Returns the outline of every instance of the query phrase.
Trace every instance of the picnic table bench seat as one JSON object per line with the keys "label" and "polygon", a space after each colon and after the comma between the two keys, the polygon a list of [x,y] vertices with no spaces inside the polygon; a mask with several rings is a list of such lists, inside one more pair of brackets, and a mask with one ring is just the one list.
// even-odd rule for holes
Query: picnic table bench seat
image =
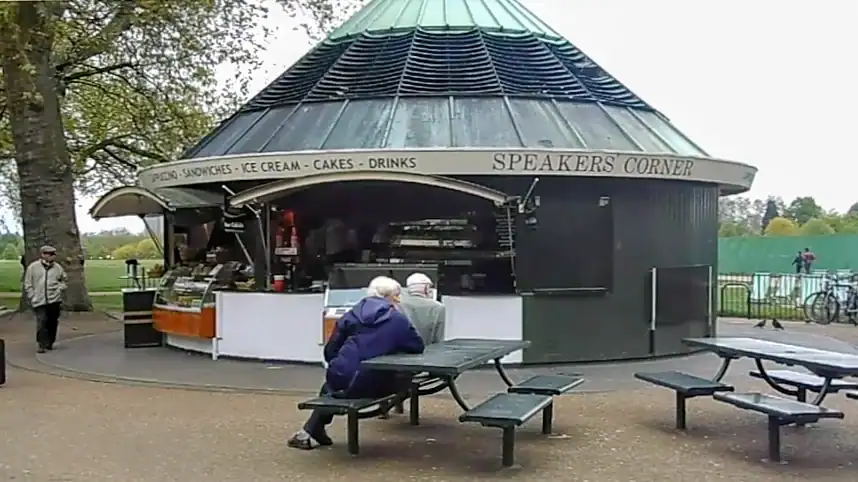
{"label": "picnic table bench seat", "polygon": [[845,417],[842,412],[828,408],[763,393],[753,392],[749,393],[715,393],[713,399],[730,404],[742,409],[759,412],[768,416],[768,442],[769,460],[778,463],[781,459],[780,426],[796,423],[800,424],[816,422],[824,418],[834,418],[841,419]]}
{"label": "picnic table bench seat", "polygon": [[635,373],[635,378],[676,391],[676,428],[682,430],[686,429],[686,399],[702,396],[710,396],[718,392],[729,392],[735,390],[732,386],[700,377],[676,371],[668,371],[664,372],[643,372]]}
{"label": "picnic table bench seat", "polygon": [[[771,380],[781,384],[795,387],[797,390],[797,397],[798,401],[805,402],[807,392],[819,393],[823,390],[825,379],[817,375],[789,370],[767,370],[766,373]],[[834,393],[848,389],[858,389],[858,380],[833,379],[829,386],[828,393]],[[764,378],[762,374],[758,371],[750,371],[749,375],[756,378]]]}
{"label": "picnic table bench seat", "polygon": [[535,375],[523,381],[508,388],[508,393],[533,394],[556,396],[561,395],[575,388],[585,382],[585,379],[579,376],[567,375]]}
{"label": "picnic table bench seat", "polygon": [[474,422],[479,423],[483,426],[501,428],[503,432],[502,439],[502,467],[510,467],[514,465],[515,439],[515,429],[529,420],[538,413],[553,405],[553,398],[548,395],[508,393],[498,393],[458,417],[460,422]]}
{"label": "picnic table bench seat", "polygon": [[358,420],[373,417],[383,414],[393,405],[399,402],[409,395],[406,392],[388,395],[377,399],[365,398],[352,399],[327,396],[321,396],[298,403],[299,410],[319,410],[336,415],[347,415],[347,438],[348,452],[356,456],[359,452],[359,439]]}
{"label": "picnic table bench seat", "polygon": [[855,400],[858,400],[858,390],[847,390],[842,392],[847,396],[847,398]]}

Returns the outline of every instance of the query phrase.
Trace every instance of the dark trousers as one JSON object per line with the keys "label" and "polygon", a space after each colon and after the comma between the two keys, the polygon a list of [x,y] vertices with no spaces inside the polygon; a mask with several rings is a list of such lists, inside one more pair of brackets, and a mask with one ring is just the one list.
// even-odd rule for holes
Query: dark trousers
{"label": "dark trousers", "polygon": [[61,304],[58,302],[40,306],[35,308],[37,323],[37,331],[36,335],[38,346],[45,348],[51,347],[56,342],[60,312]]}
{"label": "dark trousers", "polygon": [[[373,388],[369,388],[351,393],[346,396],[349,398],[368,398],[375,399],[384,397],[391,394],[406,390],[409,386],[410,378],[398,377],[392,379],[387,383],[375,384]],[[323,429],[333,421],[334,415],[317,410],[314,410],[303,427],[304,431],[312,435]],[[319,396],[324,396],[331,395],[331,392],[324,383],[319,392]]]}

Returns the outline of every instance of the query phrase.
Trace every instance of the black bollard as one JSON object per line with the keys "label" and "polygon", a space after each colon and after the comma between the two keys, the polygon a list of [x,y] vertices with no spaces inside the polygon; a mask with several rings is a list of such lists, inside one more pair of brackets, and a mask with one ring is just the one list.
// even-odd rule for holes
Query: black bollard
{"label": "black bollard", "polygon": [[6,369],[5,346],[5,340],[0,337],[0,386],[6,383]]}

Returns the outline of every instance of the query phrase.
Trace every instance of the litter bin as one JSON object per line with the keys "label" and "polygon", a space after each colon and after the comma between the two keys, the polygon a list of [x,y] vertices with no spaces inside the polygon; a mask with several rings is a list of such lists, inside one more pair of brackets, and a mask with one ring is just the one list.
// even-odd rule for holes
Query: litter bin
{"label": "litter bin", "polygon": [[6,380],[6,369],[5,346],[5,340],[0,337],[0,385],[5,384]]}
{"label": "litter bin", "polygon": [[124,348],[137,348],[161,346],[163,341],[161,333],[154,329],[152,311],[155,295],[155,289],[122,289],[123,303]]}

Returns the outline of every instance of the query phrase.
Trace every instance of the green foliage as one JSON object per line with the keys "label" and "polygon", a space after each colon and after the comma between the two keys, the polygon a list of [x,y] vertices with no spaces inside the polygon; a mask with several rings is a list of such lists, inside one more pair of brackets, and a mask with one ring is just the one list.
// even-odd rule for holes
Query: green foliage
{"label": "green foliage", "polygon": [[810,196],[805,196],[794,199],[783,212],[783,216],[794,221],[797,225],[802,225],[806,223],[811,219],[816,218],[820,218],[824,215],[824,211],[822,207],[818,205],[814,198]]}
{"label": "green foliage", "polygon": [[[797,197],[787,206],[781,198],[769,196],[766,200],[749,198],[740,196],[734,196],[719,199],[719,237],[757,236],[763,234],[770,236],[819,235],[838,234],[858,234],[858,203],[852,206],[847,213],[825,212],[811,196]],[[788,220],[789,224],[778,221],[779,225],[772,229],[769,228],[771,221],[778,218]],[[781,217],[772,215],[781,212]]]}
{"label": "green foliage", "polygon": [[[138,167],[174,159],[211,129],[215,121],[232,113],[240,102],[247,97],[247,84],[260,65],[258,55],[270,35],[262,23],[269,13],[264,0],[163,0],[100,2],[89,0],[75,0],[40,10],[46,28],[56,33],[49,46],[54,63],[51,67],[61,98],[61,116],[78,192],[90,194],[102,192],[114,185],[131,182]],[[8,109],[0,108],[0,189],[11,194],[17,194],[18,174],[13,161]],[[15,27],[16,5],[3,6],[0,26],[8,29]],[[235,73],[231,79],[217,79],[215,69],[228,69]],[[19,212],[17,195],[4,197],[5,204]],[[30,42],[23,38],[19,46],[27,50]],[[9,48],[2,53],[6,57],[17,54]]]}
{"label": "green foliage", "polygon": [[764,232],[771,221],[773,219],[780,216],[780,211],[778,203],[775,199],[770,197],[767,201],[764,214],[762,220],[761,228]]}
{"label": "green foliage", "polygon": [[[128,258],[145,259],[158,259],[162,257],[154,242],[148,235],[132,233],[125,229],[117,229],[91,234],[82,234],[81,240],[87,260],[116,259],[124,260]],[[23,251],[23,240],[18,234],[8,233],[0,233],[0,259],[19,259]],[[116,256],[116,252],[120,250],[128,256]]]}
{"label": "green foliage", "polygon": [[725,222],[720,224],[719,229],[719,237],[729,237],[750,236],[756,234],[752,231],[745,225],[733,222]]}
{"label": "green foliage", "polygon": [[799,234],[798,226],[790,219],[782,217],[776,217],[771,220],[766,228],[765,235],[768,236],[793,236]]}
{"label": "green foliage", "polygon": [[16,244],[8,243],[2,248],[2,252],[0,252],[0,259],[7,260],[15,260],[19,259],[22,253],[18,248],[17,242]]}
{"label": "green foliage", "polygon": [[799,234],[808,236],[819,235],[828,235],[835,234],[835,231],[832,226],[822,219],[812,218],[801,226]]}
{"label": "green foliage", "polygon": [[370,0],[276,0],[292,18],[300,19],[300,27],[314,41],[322,40],[326,35],[337,27],[360,8],[367,4]]}

